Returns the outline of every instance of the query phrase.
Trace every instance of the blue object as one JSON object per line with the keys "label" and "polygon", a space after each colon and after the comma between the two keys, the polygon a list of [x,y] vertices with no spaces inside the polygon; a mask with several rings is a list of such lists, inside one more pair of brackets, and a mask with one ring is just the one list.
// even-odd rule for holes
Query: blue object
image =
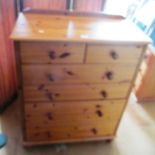
{"label": "blue object", "polygon": [[0,148],[4,147],[7,143],[7,136],[4,134],[0,134]]}
{"label": "blue object", "polygon": [[154,29],[150,36],[153,41],[153,45],[155,46],[155,29]]}
{"label": "blue object", "polygon": [[138,21],[136,25],[143,31],[145,31],[146,27],[147,26],[142,23],[143,22]]}

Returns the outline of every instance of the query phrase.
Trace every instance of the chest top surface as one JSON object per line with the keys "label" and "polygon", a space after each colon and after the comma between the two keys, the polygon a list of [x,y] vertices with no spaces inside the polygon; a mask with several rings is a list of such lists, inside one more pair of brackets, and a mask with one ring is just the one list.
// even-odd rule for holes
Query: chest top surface
{"label": "chest top surface", "polygon": [[11,39],[18,41],[58,41],[81,42],[87,42],[111,43],[111,42],[116,43],[128,43],[143,44],[147,44],[151,41],[147,36],[136,27],[133,23],[126,19],[116,16],[101,16],[103,17],[85,16],[66,15],[60,14],[51,14],[29,13],[20,13],[18,18],[14,29],[11,35]]}

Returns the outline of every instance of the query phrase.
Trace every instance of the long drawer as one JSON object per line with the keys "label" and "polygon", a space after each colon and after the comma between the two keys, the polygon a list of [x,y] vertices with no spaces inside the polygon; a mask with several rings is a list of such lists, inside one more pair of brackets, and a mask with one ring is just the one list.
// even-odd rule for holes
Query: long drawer
{"label": "long drawer", "polygon": [[132,64],[121,64],[123,65],[118,64],[114,65],[115,64],[97,64],[99,65],[91,64],[83,64],[79,65],[73,64],[75,65],[24,65],[22,66],[23,74],[23,79],[24,85],[40,84],[44,83],[45,84],[57,83],[55,84],[74,83],[107,83],[116,82],[120,83],[125,82],[129,82],[131,81],[135,71],[136,67],[136,65]]}
{"label": "long drawer", "polygon": [[130,85],[130,83],[118,83],[114,84],[76,84],[78,85],[72,84],[52,85],[47,85],[41,84],[34,86],[24,86],[23,90],[24,96],[24,100],[27,102],[31,102],[35,101],[39,102],[46,101],[60,101],[87,100],[94,100],[98,99],[101,100],[108,99],[125,98],[127,97],[127,93]]}
{"label": "long drawer", "polygon": [[111,101],[91,101],[69,102],[55,102],[35,103],[25,104],[25,117],[26,123],[25,121],[26,131],[25,129],[26,136],[26,140],[33,142],[34,141],[48,141],[55,142],[68,140],[66,141],[90,138],[94,138],[98,139],[98,137],[113,136],[119,119],[120,119],[121,114],[126,100],[119,100]]}
{"label": "long drawer", "polygon": [[138,61],[140,57],[142,49],[142,47],[132,46],[127,45],[122,46],[116,45],[88,45],[87,52],[87,56],[86,63],[122,63],[127,64],[125,63],[137,64]]}
{"label": "long drawer", "polygon": [[40,63],[44,64],[45,63],[83,63],[85,51],[85,44],[71,43],[64,43],[38,42],[21,42],[21,59],[22,63],[34,63],[32,64]]}

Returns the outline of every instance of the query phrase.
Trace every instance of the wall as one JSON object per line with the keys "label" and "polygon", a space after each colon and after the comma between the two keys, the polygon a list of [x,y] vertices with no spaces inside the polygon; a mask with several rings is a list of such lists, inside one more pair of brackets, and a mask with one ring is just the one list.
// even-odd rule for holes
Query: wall
{"label": "wall", "polygon": [[108,14],[115,14],[120,15],[127,16],[128,9],[129,5],[133,3],[133,1],[137,1],[135,0],[107,0],[105,5],[105,9],[104,12]]}
{"label": "wall", "polygon": [[24,0],[24,8],[40,9],[44,9],[45,10],[49,9],[58,10],[65,10],[66,6],[66,0]]}
{"label": "wall", "polygon": [[[24,8],[40,9],[49,10],[66,10],[67,6],[67,1],[69,0],[24,0]],[[73,8],[78,11],[84,11],[93,12],[97,12],[101,11],[101,10],[103,6],[104,0],[73,0]]]}
{"label": "wall", "polygon": [[94,12],[98,12],[101,11],[102,7],[102,5],[103,1],[101,0],[94,0],[96,1],[92,0],[87,1],[89,0],[74,0],[74,6],[75,10],[82,11]]}
{"label": "wall", "polygon": [[10,41],[9,36],[11,31],[14,24],[15,19],[14,12],[14,1],[12,0],[0,0],[0,110],[5,106],[6,102],[10,100],[13,95],[15,94],[17,86],[16,88],[16,86],[17,80],[16,82],[15,65],[14,52],[13,47],[13,43]]}

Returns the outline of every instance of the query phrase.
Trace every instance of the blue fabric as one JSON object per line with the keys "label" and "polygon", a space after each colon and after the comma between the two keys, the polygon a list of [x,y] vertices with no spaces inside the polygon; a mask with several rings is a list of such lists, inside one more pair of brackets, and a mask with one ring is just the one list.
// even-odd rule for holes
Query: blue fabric
{"label": "blue fabric", "polygon": [[6,135],[2,134],[0,134],[0,148],[1,148],[6,145],[7,141],[7,139]]}

